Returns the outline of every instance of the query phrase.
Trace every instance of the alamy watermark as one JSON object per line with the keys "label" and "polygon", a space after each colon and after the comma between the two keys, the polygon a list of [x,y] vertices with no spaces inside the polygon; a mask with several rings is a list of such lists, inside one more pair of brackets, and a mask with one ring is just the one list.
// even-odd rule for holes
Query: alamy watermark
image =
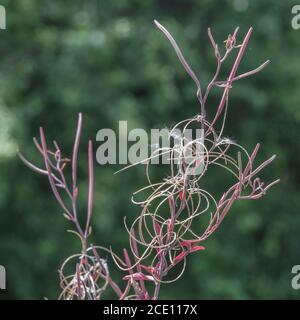
{"label": "alamy watermark", "polygon": [[291,21],[291,25],[294,30],[296,30],[300,29],[300,4],[298,5],[294,5],[292,8],[291,13],[294,15]]}
{"label": "alamy watermark", "polygon": [[5,30],[6,28],[6,10],[4,6],[2,5],[0,5],[0,28],[1,30]]}
{"label": "alamy watermark", "polygon": [[294,275],[292,279],[291,284],[292,288],[296,290],[300,289],[300,265],[294,265],[292,268],[291,274],[292,273]]}
{"label": "alamy watermark", "polygon": [[96,159],[99,165],[110,164],[122,164],[126,165],[143,164],[176,164],[180,170],[189,175],[194,175],[201,174],[205,168],[204,161],[205,156],[204,135],[203,129],[198,128],[194,129],[185,127],[182,131],[178,128],[174,128],[170,130],[166,129],[150,129],[150,137],[148,132],[141,128],[132,129],[128,131],[128,125],[127,121],[119,121],[118,133],[111,129],[105,128],[98,131],[95,139],[102,144],[97,148],[96,155]]}
{"label": "alamy watermark", "polygon": [[0,265],[0,289],[6,289],[6,271],[4,266]]}

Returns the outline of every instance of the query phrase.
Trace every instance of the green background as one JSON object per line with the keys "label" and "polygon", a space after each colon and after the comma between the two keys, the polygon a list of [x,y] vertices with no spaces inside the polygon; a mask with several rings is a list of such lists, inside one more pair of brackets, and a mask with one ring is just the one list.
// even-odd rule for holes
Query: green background
{"label": "green background", "polygon": [[[291,27],[291,8],[296,2],[289,1],[253,0],[218,1],[214,0],[174,0],[152,1],[140,0],[80,1],[12,0],[0,2],[7,8],[7,30],[0,30],[0,264],[5,266],[7,271],[7,290],[0,291],[0,298],[27,299],[57,298],[59,291],[57,270],[65,257],[79,250],[79,241],[65,231],[69,226],[49,189],[47,179],[32,172],[23,165],[15,155],[18,147],[34,162],[40,163],[40,159],[33,145],[31,137],[36,136],[40,125],[46,128],[48,138],[58,140],[68,155],[71,151],[78,112],[83,112],[84,118],[82,143],[80,149],[80,205],[84,214],[87,185],[87,141],[92,138],[96,149],[99,144],[95,141],[96,133],[100,128],[118,128],[118,120],[128,120],[130,127],[147,129],[169,127],[177,121],[195,115],[199,109],[195,95],[194,84],[186,74],[166,39],[154,26],[153,19],[157,19],[171,31],[203,84],[207,84],[214,70],[215,61],[207,36],[207,27],[211,27],[217,41],[221,43],[236,26],[240,26],[240,40],[251,25],[255,29],[238,73],[253,69],[268,58],[272,63],[256,76],[237,82],[230,94],[229,110],[225,134],[251,150],[258,141],[262,144],[258,161],[277,153],[277,160],[263,172],[267,182],[280,177],[281,183],[275,187],[262,200],[237,202],[216,233],[205,242],[206,250],[190,256],[185,274],[177,283],[162,286],[160,298],[175,299],[298,299],[300,292],[291,288],[291,266],[300,263],[299,237],[300,223],[300,165],[298,159],[300,152],[300,31]],[[119,175],[112,175],[120,166],[95,165],[94,242],[120,249],[128,242],[122,216],[135,217],[140,210],[130,202],[131,193],[146,183],[142,168],[134,168]],[[207,108],[215,111],[221,90],[214,90]],[[224,189],[215,172],[210,172],[210,181],[217,191]],[[224,67],[224,75],[230,70],[231,60]]]}

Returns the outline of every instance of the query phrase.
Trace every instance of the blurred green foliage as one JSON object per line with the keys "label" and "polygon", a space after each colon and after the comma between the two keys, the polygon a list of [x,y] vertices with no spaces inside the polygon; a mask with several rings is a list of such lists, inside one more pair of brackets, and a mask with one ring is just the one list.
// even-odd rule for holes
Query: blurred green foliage
{"label": "blurred green foliage", "polygon": [[[117,128],[119,120],[129,120],[129,127],[152,128],[169,127],[177,121],[192,116],[199,111],[194,85],[182,68],[168,42],[154,26],[153,19],[158,19],[172,32],[190,63],[205,85],[214,71],[215,61],[207,36],[207,27],[211,27],[216,38],[220,44],[236,26],[240,26],[241,34],[245,34],[251,24],[255,28],[239,72],[248,71],[269,58],[272,63],[259,74],[235,84],[231,92],[229,110],[225,133],[250,149],[259,141],[262,145],[259,161],[275,153],[278,159],[264,172],[264,178],[270,181],[278,177],[283,180],[261,200],[236,203],[218,231],[205,243],[206,251],[190,256],[185,274],[177,283],[162,287],[161,298],[208,299],[241,299],[298,298],[300,293],[291,288],[291,267],[300,263],[299,239],[300,221],[299,181],[300,163],[297,158],[300,153],[300,65],[299,60],[300,32],[291,28],[291,9],[294,1],[226,0],[165,0],[161,1],[131,0],[90,1],[68,0],[63,1],[43,0],[9,0],[0,2],[7,10],[7,29],[0,31],[0,262],[7,269],[7,291],[0,291],[0,298],[26,299],[57,298],[59,291],[57,270],[65,257],[78,251],[79,242],[65,230],[69,227],[51,193],[46,179],[31,172],[16,158],[15,151],[18,145],[28,158],[39,163],[40,159],[32,144],[31,137],[37,135],[39,126],[45,126],[48,138],[58,140],[67,153],[71,152],[78,111],[84,114],[83,137],[80,150],[80,187],[81,207],[85,209],[87,178],[86,152],[88,138],[95,141],[96,131],[104,127]],[[139,209],[130,203],[130,194],[145,183],[143,168],[134,168],[117,176],[112,174],[120,167],[96,165],[95,171],[94,242],[120,249],[128,243],[122,217],[134,218]],[[215,110],[221,90],[213,90],[208,106],[209,113]],[[218,181],[216,172],[210,172],[210,182],[217,192],[223,190],[223,182]],[[230,60],[223,71],[229,72]]]}

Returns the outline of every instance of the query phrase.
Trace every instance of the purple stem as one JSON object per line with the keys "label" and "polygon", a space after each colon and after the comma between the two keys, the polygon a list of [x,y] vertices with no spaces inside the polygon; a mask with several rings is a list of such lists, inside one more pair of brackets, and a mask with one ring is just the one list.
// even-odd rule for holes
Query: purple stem
{"label": "purple stem", "polygon": [[78,152],[81,134],[82,124],[82,115],[83,114],[79,113],[78,120],[76,135],[73,149],[72,162],[72,176],[73,192],[76,188],[77,180],[77,166]]}
{"label": "purple stem", "polygon": [[42,146],[44,160],[46,169],[48,173],[48,177],[50,185],[55,196],[57,200],[61,206],[66,212],[67,214],[71,216],[71,214],[69,210],[66,207],[63,201],[62,200],[60,195],[58,191],[52,175],[52,171],[50,165],[49,166],[49,161],[47,147],[45,136],[44,132],[42,127],[40,127],[40,135]]}
{"label": "purple stem", "polygon": [[92,214],[93,201],[94,185],[94,171],[93,156],[93,152],[92,141],[89,141],[88,150],[88,154],[89,174],[89,185],[88,200],[88,204],[87,219],[85,231],[85,237],[87,237]]}
{"label": "purple stem", "polygon": [[209,128],[208,127],[208,132],[210,131],[213,126],[220,115],[224,107],[228,94],[231,84],[234,78],[243,55],[252,32],[253,28],[251,27],[248,31],[245,37],[241,46],[238,54],[231,71],[229,77],[227,81],[227,85],[224,90],[220,103],[215,116]]}

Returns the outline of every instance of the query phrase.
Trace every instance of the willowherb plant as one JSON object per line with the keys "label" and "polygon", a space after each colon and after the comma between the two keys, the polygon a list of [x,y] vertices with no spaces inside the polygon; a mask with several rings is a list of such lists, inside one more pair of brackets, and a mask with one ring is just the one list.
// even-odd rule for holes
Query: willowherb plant
{"label": "willowherb plant", "polygon": [[[177,280],[184,273],[187,255],[205,249],[203,243],[219,226],[236,200],[255,200],[265,195],[268,189],[280,180],[276,180],[266,185],[256,175],[274,159],[275,155],[254,168],[254,162],[260,146],[258,143],[250,154],[243,146],[223,136],[228,104],[228,97],[234,82],[257,73],[270,62],[267,61],[254,70],[238,75],[237,71],[253,29],[249,29],[241,44],[237,44],[238,27],[227,37],[223,55],[209,28],[208,34],[217,62],[215,74],[203,92],[199,80],[185,59],[173,37],[162,25],[155,21],[156,25],[169,40],[183,66],[196,85],[196,93],[200,106],[200,113],[193,117],[179,122],[171,129],[170,136],[175,135],[176,129],[181,128],[182,133],[177,139],[177,143],[167,148],[160,148],[154,151],[149,158],[145,159],[148,184],[133,194],[132,202],[141,208],[140,214],[129,227],[125,221],[125,227],[129,236],[129,249],[123,249],[122,258],[109,248],[94,245],[90,243],[94,182],[92,141],[88,146],[88,157],[89,179],[86,219],[84,224],[79,223],[77,207],[78,194],[77,177],[77,161],[82,125],[82,114],[79,115],[72,157],[64,158],[57,142],[53,141],[53,150],[48,148],[43,128],[40,128],[40,140],[34,138],[34,142],[44,161],[44,168],[40,168],[28,161],[23,155],[19,154],[24,163],[36,172],[47,176],[54,196],[64,211],[64,217],[72,223],[74,228],[71,232],[78,236],[81,242],[81,249],[79,253],[67,258],[59,270],[61,293],[59,299],[84,299],[99,300],[106,288],[111,287],[119,299],[155,300],[159,298],[161,284]],[[200,181],[207,172],[208,168],[214,165],[220,167],[232,174],[235,181],[217,201],[211,193],[201,187]],[[151,160],[168,153],[169,157],[169,173],[162,181],[153,182],[151,178]],[[212,121],[208,120],[206,114],[206,102],[212,87],[223,87],[223,93]],[[105,252],[110,254],[116,266],[124,272],[123,283],[113,281],[110,274],[110,267],[107,260],[102,258]],[[237,49],[237,55],[228,78],[224,80],[219,79],[220,70],[225,60]],[[202,128],[203,137],[187,141],[184,132],[195,127]],[[197,233],[194,227],[196,223],[205,213],[209,214],[205,228],[201,233]],[[70,162],[72,169],[71,186],[68,185],[64,169]],[[237,157],[230,155],[233,148],[238,148]],[[173,279],[168,278],[171,270],[178,273]],[[221,129],[217,131],[215,126],[221,118]],[[69,202],[65,201],[61,193],[65,193]],[[197,152],[199,145],[202,152]],[[190,161],[190,154],[195,156]],[[144,196],[142,200],[135,199]],[[74,270],[69,274],[68,269]],[[202,171],[197,172],[200,166]]]}

